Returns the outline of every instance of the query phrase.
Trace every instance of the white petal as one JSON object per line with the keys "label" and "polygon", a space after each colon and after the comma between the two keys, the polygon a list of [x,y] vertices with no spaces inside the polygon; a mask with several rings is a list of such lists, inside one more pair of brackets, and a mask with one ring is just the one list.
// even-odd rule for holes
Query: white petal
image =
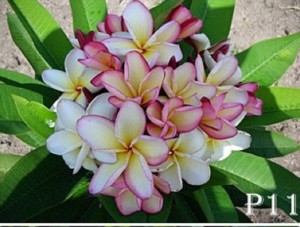
{"label": "white petal", "polygon": [[126,154],[127,153],[120,153],[122,154],[118,154],[118,161],[112,165],[110,164],[101,164],[100,166],[94,175],[90,183],[89,188],[89,192],[92,194],[97,194],[101,192],[104,189],[112,185],[124,171],[127,165],[130,155],[130,153]]}
{"label": "white petal", "polygon": [[61,99],[63,100],[60,100],[57,106],[57,114],[64,128],[67,129],[71,130],[74,132],[76,132],[76,126],[77,122],[81,117],[85,115],[85,111],[82,106],[75,102],[70,100],[65,99]]}
{"label": "white petal", "polygon": [[43,71],[42,76],[43,81],[49,86],[54,89],[63,92],[74,92],[75,89],[73,84],[71,80],[66,74],[65,72],[58,70],[52,69],[47,70]]}
{"label": "white petal", "polygon": [[77,84],[78,79],[81,75],[83,72],[85,68],[86,67],[77,60],[82,59],[86,58],[86,57],[83,51],[79,49],[74,49],[70,51],[70,53],[66,56],[65,65],[66,73],[73,82],[75,84]]}
{"label": "white petal", "polygon": [[118,109],[108,102],[109,97],[113,96],[111,94],[107,92],[108,93],[103,93],[95,98],[93,100],[90,104],[87,109],[87,114],[92,115],[97,115],[108,118],[108,119],[113,120]]}
{"label": "white petal", "polygon": [[85,143],[84,142],[79,153],[77,157],[73,172],[73,174],[76,174],[80,169],[84,162],[87,158],[90,151],[90,150],[89,146]]}
{"label": "white petal", "polygon": [[117,157],[116,153],[102,151],[100,150],[94,150],[93,152],[94,158],[103,163],[111,164],[116,162],[117,161]]}
{"label": "white petal", "polygon": [[180,191],[182,189],[183,185],[181,173],[180,167],[175,157],[174,162],[174,164],[172,165],[167,169],[162,172],[159,173],[159,176],[163,179],[167,181],[170,185],[171,191],[176,192]]}
{"label": "white petal", "polygon": [[181,169],[182,177],[188,184],[193,185],[200,185],[206,183],[210,178],[210,168],[208,164],[202,161],[201,161],[186,157],[177,157]]}
{"label": "white petal", "polygon": [[234,137],[227,140],[231,145],[231,149],[234,150],[244,150],[250,147],[251,141],[251,135],[247,133],[242,131],[238,131],[238,134]]}
{"label": "white petal", "polygon": [[179,142],[178,146],[176,143],[175,148],[177,152],[192,154],[198,152],[204,145],[204,137],[203,133],[199,130],[198,129],[194,129],[193,131],[187,133],[183,133],[179,135],[179,139],[177,141]]}
{"label": "white petal", "polygon": [[58,155],[62,155],[74,150],[82,146],[82,142],[83,143],[79,136],[75,133],[69,131],[63,130],[59,131],[58,131],[51,135],[47,140],[47,149],[52,153]]}

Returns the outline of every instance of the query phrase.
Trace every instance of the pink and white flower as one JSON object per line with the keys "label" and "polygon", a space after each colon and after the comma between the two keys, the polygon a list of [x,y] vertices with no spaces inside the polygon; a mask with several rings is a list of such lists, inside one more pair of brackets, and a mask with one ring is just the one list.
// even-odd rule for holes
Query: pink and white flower
{"label": "pink and white flower", "polygon": [[88,104],[89,100],[88,94],[95,93],[100,89],[93,86],[90,82],[91,79],[98,74],[98,72],[87,67],[80,63],[79,60],[85,58],[84,52],[78,49],[73,49],[67,56],[65,62],[65,72],[60,70],[52,69],[47,70],[43,71],[42,76],[44,82],[52,88],[61,92],[63,92],[59,99],[66,99],[73,100],[81,105],[85,108]]}
{"label": "pink and white flower", "polygon": [[202,132],[198,129],[194,129],[194,130],[187,133],[180,134],[178,138],[175,138],[167,140],[168,145],[169,149],[169,156],[168,160],[159,166],[153,167],[153,170],[158,172],[158,176],[167,181],[170,185],[171,191],[176,192],[182,189],[183,185],[182,179],[186,181],[189,185],[201,185],[205,183],[209,180],[210,176],[210,167],[206,162],[199,158],[193,155],[201,150],[204,145],[204,137]]}
{"label": "pink and white flower", "polygon": [[129,52],[135,50],[142,54],[151,67],[155,65],[166,65],[173,55],[178,63],[182,58],[182,53],[178,44],[173,44],[176,40],[180,32],[180,25],[175,21],[171,21],[165,24],[153,34],[153,28],[154,28],[152,15],[146,7],[139,1],[131,1],[124,10],[122,16],[128,31],[127,35],[123,33],[120,37],[113,37],[103,40],[104,45],[108,48],[110,52],[118,56],[125,56]]}
{"label": "pink and white flower", "polygon": [[138,103],[142,105],[146,105],[155,101],[159,94],[164,76],[164,70],[160,67],[156,67],[151,70],[148,64],[144,58],[140,53],[134,51],[127,54],[124,65],[124,73],[120,71],[112,70],[106,71],[96,77],[92,81],[93,86],[104,86],[108,91],[114,95],[109,101],[119,108],[125,100],[133,100]]}
{"label": "pink and white flower", "polygon": [[73,171],[74,174],[78,172],[82,166],[86,169],[93,171],[97,170],[97,161],[98,157],[97,153],[92,153],[90,148],[80,137],[77,132],[76,127],[77,121],[83,116],[87,114],[96,114],[104,117],[111,118],[116,113],[116,108],[111,105],[108,101],[110,95],[107,93],[103,93],[95,98],[92,103],[88,106],[87,110],[77,103],[70,100],[63,99],[58,102],[57,109],[58,120],[59,126],[56,127],[56,132],[50,136],[47,140],[47,149],[52,153],[57,155],[61,155],[67,164]]}
{"label": "pink and white flower", "polygon": [[136,102],[130,101],[125,101],[119,111],[115,122],[111,121],[104,117],[92,115],[83,117],[78,121],[77,128],[79,134],[84,141],[92,148],[94,152],[98,152],[108,159],[110,164],[102,163],[92,178],[89,188],[90,194],[97,194],[114,183],[123,172],[124,178],[126,184],[132,193],[142,200],[149,199],[153,194],[154,186],[154,182],[149,165],[159,165],[167,159],[168,155],[168,148],[166,144],[162,139],[149,136],[143,135],[146,125],[146,119],[144,111]]}

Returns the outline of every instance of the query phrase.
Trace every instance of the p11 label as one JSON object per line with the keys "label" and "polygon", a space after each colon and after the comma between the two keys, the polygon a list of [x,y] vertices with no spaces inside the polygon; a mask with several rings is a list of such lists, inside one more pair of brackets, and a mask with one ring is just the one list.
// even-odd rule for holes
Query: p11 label
{"label": "p11 label", "polygon": [[[247,202],[245,205],[247,208],[246,216],[247,215],[249,216],[254,214],[253,212],[253,208],[258,207],[262,205],[264,200],[264,197],[258,194],[254,193],[247,193]],[[289,215],[293,216],[297,216],[298,215],[296,211],[296,194],[292,194],[292,195],[286,197],[290,202],[291,206],[290,207],[290,211]],[[275,216],[277,215],[277,195],[275,194],[270,195],[272,196],[266,196],[268,197],[266,198],[271,200],[271,210],[270,215]]]}

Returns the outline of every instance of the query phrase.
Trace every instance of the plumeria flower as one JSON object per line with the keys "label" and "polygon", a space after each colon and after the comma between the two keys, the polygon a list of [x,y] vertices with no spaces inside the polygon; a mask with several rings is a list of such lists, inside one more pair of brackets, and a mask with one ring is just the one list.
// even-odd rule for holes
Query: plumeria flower
{"label": "plumeria flower", "polygon": [[96,86],[103,86],[110,92],[114,95],[109,101],[119,108],[125,100],[133,100],[138,103],[142,105],[146,105],[155,101],[159,94],[164,76],[164,70],[160,67],[156,67],[151,70],[148,64],[144,58],[140,53],[134,51],[127,54],[125,61],[124,69],[124,73],[120,71],[112,70],[104,72],[92,80],[92,84]]}
{"label": "plumeria flower", "polygon": [[187,40],[187,42],[191,44],[193,46],[197,53],[199,53],[205,50],[209,49],[210,45],[211,47],[210,41],[206,35],[202,33],[198,34],[197,34],[190,36]]}
{"label": "plumeria flower", "polygon": [[194,154],[200,151],[204,145],[204,137],[202,132],[198,129],[194,129],[193,131],[186,133],[180,134],[178,138],[171,139],[167,140],[168,145],[169,149],[169,156],[168,160],[159,166],[152,167],[154,171],[158,171],[158,176],[167,181],[170,185],[172,191],[176,192],[182,189],[183,185],[182,179],[186,181],[189,185],[201,185],[205,183],[209,180],[210,176],[210,168],[208,164],[199,158],[194,156]]}
{"label": "plumeria flower", "polygon": [[78,132],[82,139],[95,151],[102,153],[104,157],[108,157],[111,162],[114,155],[114,163],[110,164],[102,163],[92,178],[89,188],[90,194],[97,194],[114,183],[123,172],[124,174],[124,180],[130,191],[142,200],[148,199],[153,195],[154,183],[151,171],[149,165],[159,165],[167,159],[168,155],[168,148],[166,144],[162,139],[149,136],[143,134],[145,130],[146,123],[146,119],[144,111],[136,102],[130,101],[125,101],[120,109],[116,118],[115,123],[103,117],[94,115],[82,117],[78,122],[77,127]]}
{"label": "plumeria flower", "polygon": [[192,17],[192,15],[190,11],[185,7],[181,5],[178,6],[172,10],[168,17],[168,20],[173,20],[177,21],[180,25],[180,33],[178,37],[178,39],[183,39],[193,35],[199,31],[203,25],[203,23],[200,19]]}
{"label": "plumeria flower", "polygon": [[230,156],[231,152],[233,151],[237,151],[244,150],[249,148],[251,143],[251,136],[247,133],[242,131],[238,131],[237,135],[231,138],[222,140],[216,139],[210,137],[205,134],[205,143],[202,149],[198,152],[193,155],[201,160],[205,160],[210,163],[220,161],[225,159]]}
{"label": "plumeria flower", "polygon": [[78,120],[83,116],[87,114],[97,114],[106,117],[111,118],[116,113],[116,108],[109,103],[108,104],[109,93],[104,93],[97,97],[96,97],[86,110],[80,105],[70,100],[63,99],[58,102],[57,109],[57,113],[59,121],[60,126],[55,133],[50,136],[47,140],[47,149],[52,153],[58,155],[62,155],[65,161],[70,168],[75,170],[73,172],[74,174],[78,172],[82,166],[86,169],[93,171],[97,170],[96,161],[98,157],[97,152],[91,153],[90,147],[81,139],[76,130],[76,125]]}
{"label": "plumeria flower", "polygon": [[169,185],[166,181],[159,177],[153,175],[154,182],[154,186],[153,193],[149,199],[142,200],[135,195],[135,194],[131,192],[126,184],[123,176],[121,175],[113,184],[113,185],[103,190],[102,194],[111,196],[115,197],[116,204],[120,212],[124,215],[128,215],[138,211],[143,211],[147,213],[152,214],[159,212],[163,206],[163,198],[158,189],[162,190],[166,194],[170,194],[170,189]]}
{"label": "plumeria flower", "polygon": [[47,70],[43,71],[42,76],[44,82],[52,88],[61,92],[63,92],[59,99],[66,99],[73,100],[78,103],[84,107],[86,107],[88,103],[88,95],[96,92],[100,89],[95,87],[89,82],[93,77],[98,74],[98,72],[87,67],[80,63],[79,60],[85,58],[85,55],[83,51],[78,49],[73,49],[67,56],[65,62],[65,72],[60,70],[52,69]]}
{"label": "plumeria flower", "polygon": [[[229,56],[225,57],[218,62],[213,62],[211,67],[209,66],[210,71],[208,75],[206,75],[205,70],[202,59],[200,55],[198,55],[195,61],[195,65],[196,71],[197,81],[204,83],[210,84],[216,86],[220,89],[225,89],[221,87],[225,87],[227,89],[231,88],[232,86],[237,84],[240,82],[241,78],[241,73],[239,69],[238,68],[238,63],[237,59],[233,56]],[[224,86],[229,86],[230,87],[226,87]]]}
{"label": "plumeria flower", "polygon": [[178,63],[182,58],[182,54],[179,45],[173,44],[176,40],[180,32],[180,25],[175,21],[170,21],[164,25],[153,34],[154,22],[151,14],[147,8],[139,1],[131,1],[124,10],[122,15],[128,31],[126,36],[123,32],[122,37],[113,37],[103,40],[104,45],[106,45],[111,53],[122,56],[126,55],[129,52],[135,50],[141,53],[145,58],[151,67],[155,65],[166,65],[173,55]]}
{"label": "plumeria flower", "polygon": [[104,71],[111,70],[120,70],[121,68],[121,63],[120,59],[116,56],[109,53],[108,50],[101,42],[91,41],[84,46],[83,49],[86,57],[82,59],[79,59],[79,62],[86,66],[98,71],[99,73]]}
{"label": "plumeria flower", "polygon": [[146,111],[148,119],[152,122],[147,124],[147,131],[150,135],[163,138],[164,139],[168,139],[174,137],[179,133],[192,131],[195,127],[196,128],[202,116],[203,112],[200,106],[185,106],[183,100],[179,98],[172,98],[167,100],[164,105],[160,104],[159,102],[155,102],[149,105]]}
{"label": "plumeria flower", "polygon": [[215,86],[204,84],[202,80],[201,82],[196,81],[196,71],[194,65],[190,63],[185,63],[173,70],[170,66],[165,69],[165,77],[163,83],[163,88],[169,98],[176,97],[182,98],[185,104],[198,105],[200,104],[200,100],[204,97],[209,98],[213,97],[216,93],[216,89]]}
{"label": "plumeria flower", "polygon": [[205,98],[201,100],[202,103],[203,115],[199,124],[199,127],[204,131],[211,137],[217,139],[221,139],[219,140],[230,138],[237,134],[237,130],[235,126],[239,123],[241,118],[245,116],[243,112],[243,105],[237,102],[225,103],[224,100],[226,96],[226,93],[221,93],[223,94],[217,96],[210,100]]}

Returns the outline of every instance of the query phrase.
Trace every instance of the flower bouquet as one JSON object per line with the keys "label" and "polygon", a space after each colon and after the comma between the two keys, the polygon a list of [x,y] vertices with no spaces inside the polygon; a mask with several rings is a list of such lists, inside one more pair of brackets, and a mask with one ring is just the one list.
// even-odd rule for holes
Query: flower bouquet
{"label": "flower bouquet", "polygon": [[[72,38],[67,37],[45,8],[35,0],[7,0],[14,11],[7,18],[12,37],[37,74],[34,79],[16,72],[0,69],[1,132],[14,135],[35,149],[23,157],[9,154],[0,154],[0,221],[5,222],[225,222],[249,222],[253,206],[272,207],[272,215],[277,214],[275,203],[295,220],[299,220],[296,204],[300,195],[300,178],[267,159],[282,156],[300,149],[296,142],[276,132],[268,131],[265,126],[300,116],[298,109],[300,93],[298,89],[271,86],[279,79],[294,60],[300,47],[300,33],[261,42],[240,53],[234,53],[232,44],[227,40],[235,1],[167,0],[149,10],[142,2],[135,0],[128,4],[121,15],[107,13],[105,0],[70,0],[75,32]],[[237,208],[247,205],[248,209],[246,215]]]}

